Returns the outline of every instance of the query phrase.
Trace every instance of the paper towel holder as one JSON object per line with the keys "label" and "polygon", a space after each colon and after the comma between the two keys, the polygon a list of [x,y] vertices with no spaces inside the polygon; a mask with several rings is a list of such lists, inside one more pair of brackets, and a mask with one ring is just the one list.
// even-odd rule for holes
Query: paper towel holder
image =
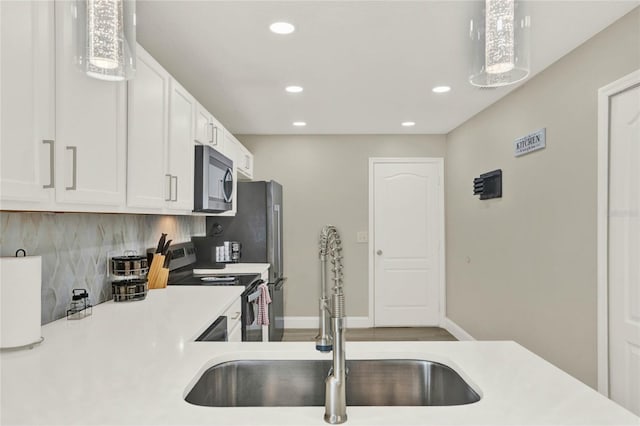
{"label": "paper towel holder", "polygon": [[[0,258],[2,265],[0,274],[3,285],[0,289],[1,314],[2,334],[0,338],[0,351],[5,352],[27,349],[32,349],[44,341],[44,337],[40,335],[41,328],[40,315],[40,296],[41,262],[40,256],[28,256],[25,249],[21,248],[15,251],[14,256]],[[27,302],[32,309],[28,310],[25,318],[23,301]],[[27,275],[22,271],[25,267],[19,265],[26,265]],[[15,279],[16,276],[24,279]],[[29,285],[25,285],[25,279]]]}

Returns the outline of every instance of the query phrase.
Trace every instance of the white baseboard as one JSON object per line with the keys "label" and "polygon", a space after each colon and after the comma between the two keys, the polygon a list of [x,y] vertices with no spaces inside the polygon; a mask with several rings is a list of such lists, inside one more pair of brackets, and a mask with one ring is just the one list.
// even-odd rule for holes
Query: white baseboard
{"label": "white baseboard", "polygon": [[[285,328],[289,328],[310,329],[319,327],[319,318],[311,316],[295,317],[288,316],[284,318]],[[345,322],[348,328],[364,328],[373,327],[372,322],[369,317],[347,317]]]}
{"label": "white baseboard", "polygon": [[466,341],[472,340],[470,341],[477,340],[467,332],[461,327],[453,321],[446,316],[443,321],[442,327],[444,328],[457,339],[460,341],[468,340]]}

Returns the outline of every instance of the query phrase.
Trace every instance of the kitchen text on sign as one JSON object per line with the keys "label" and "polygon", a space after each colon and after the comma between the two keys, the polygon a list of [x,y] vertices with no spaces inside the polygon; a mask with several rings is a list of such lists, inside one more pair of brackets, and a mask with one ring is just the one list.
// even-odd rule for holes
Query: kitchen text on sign
{"label": "kitchen text on sign", "polygon": [[545,148],[546,144],[546,127],[537,131],[520,138],[516,139],[514,142],[514,153],[516,157],[538,150]]}

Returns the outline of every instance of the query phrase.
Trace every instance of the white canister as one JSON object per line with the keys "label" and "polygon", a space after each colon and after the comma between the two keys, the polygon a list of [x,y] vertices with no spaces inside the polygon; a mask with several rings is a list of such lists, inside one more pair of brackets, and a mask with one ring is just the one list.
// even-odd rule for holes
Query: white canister
{"label": "white canister", "polygon": [[0,348],[13,348],[31,345],[41,342],[41,256],[24,256],[22,257],[0,257]]}

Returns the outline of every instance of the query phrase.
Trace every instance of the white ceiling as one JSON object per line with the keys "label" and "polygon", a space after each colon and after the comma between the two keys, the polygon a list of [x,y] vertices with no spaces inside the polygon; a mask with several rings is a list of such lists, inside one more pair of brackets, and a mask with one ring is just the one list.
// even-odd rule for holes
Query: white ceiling
{"label": "white ceiling", "polygon": [[[470,1],[191,1],[138,1],[138,41],[213,114],[232,132],[238,134],[350,134],[447,133],[515,88],[479,89],[468,84],[467,40],[468,22],[476,2]],[[532,24],[531,76],[536,74],[638,5],[640,1],[529,1]],[[271,33],[267,27],[274,21],[289,21],[297,27],[293,34],[284,36]],[[452,92],[439,95],[432,93],[431,87],[442,84],[451,85]],[[292,84],[304,86],[304,93],[286,94],[284,87]],[[307,121],[305,128],[292,127],[292,121]],[[405,128],[399,124],[404,121],[416,121],[415,127]]]}

